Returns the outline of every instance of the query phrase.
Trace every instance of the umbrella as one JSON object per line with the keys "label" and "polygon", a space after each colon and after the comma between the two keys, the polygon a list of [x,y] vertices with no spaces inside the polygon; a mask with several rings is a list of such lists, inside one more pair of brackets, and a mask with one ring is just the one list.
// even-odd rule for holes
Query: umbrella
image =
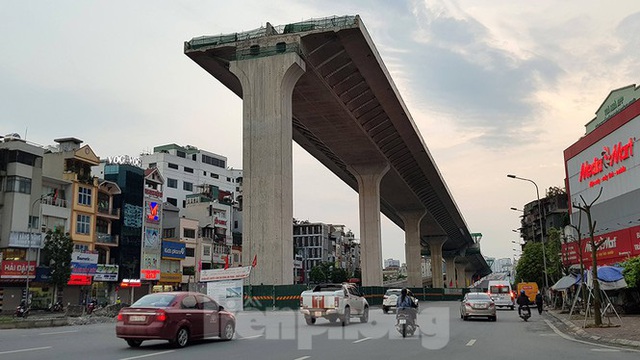
{"label": "umbrella", "polygon": [[556,282],[551,288],[553,290],[559,291],[564,290],[574,285],[578,282],[578,280],[575,276],[571,275],[566,275]]}

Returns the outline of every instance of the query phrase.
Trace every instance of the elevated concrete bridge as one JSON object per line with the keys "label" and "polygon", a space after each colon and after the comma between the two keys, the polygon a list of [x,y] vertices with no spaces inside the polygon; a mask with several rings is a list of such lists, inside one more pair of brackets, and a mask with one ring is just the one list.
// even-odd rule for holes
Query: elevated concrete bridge
{"label": "elevated concrete bridge", "polygon": [[[291,220],[293,216],[292,187],[292,139],[359,193],[361,256],[363,286],[382,286],[382,261],[380,227],[380,211],[404,230],[409,286],[421,286],[420,255],[427,248],[434,264],[441,263],[444,254],[464,272],[482,276],[491,271],[479,253],[466,256],[466,249],[477,246],[426,145],[359,16],[347,16],[314,20],[275,27],[270,24],[252,31],[216,36],[201,36],[185,42],[184,53],[243,100],[243,163],[244,211],[243,258],[252,259],[257,255],[259,270],[251,274],[251,284],[292,284],[293,253]],[[433,266],[433,287],[442,287],[444,283],[441,267]]]}

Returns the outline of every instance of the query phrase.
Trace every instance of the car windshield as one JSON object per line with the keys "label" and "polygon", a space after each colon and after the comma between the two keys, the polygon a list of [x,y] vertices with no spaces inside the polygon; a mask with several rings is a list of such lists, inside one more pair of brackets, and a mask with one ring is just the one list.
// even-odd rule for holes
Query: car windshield
{"label": "car windshield", "polygon": [[141,298],[132,305],[132,307],[166,307],[170,306],[173,302],[177,295],[169,294],[150,294]]}
{"label": "car windshield", "polygon": [[401,292],[400,290],[387,290],[386,293],[387,296],[394,295],[399,296]]}
{"label": "car windshield", "polygon": [[486,294],[482,293],[479,293],[475,294],[469,294],[467,298],[469,300],[490,300],[490,297]]}

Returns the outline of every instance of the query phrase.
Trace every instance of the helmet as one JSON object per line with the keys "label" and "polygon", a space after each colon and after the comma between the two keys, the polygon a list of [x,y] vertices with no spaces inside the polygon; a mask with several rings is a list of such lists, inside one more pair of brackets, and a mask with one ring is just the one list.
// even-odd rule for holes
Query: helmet
{"label": "helmet", "polygon": [[401,295],[404,296],[406,296],[408,291],[407,288],[403,288],[401,291]]}
{"label": "helmet", "polygon": [[525,295],[525,290],[521,290],[520,294],[521,293],[523,295]]}

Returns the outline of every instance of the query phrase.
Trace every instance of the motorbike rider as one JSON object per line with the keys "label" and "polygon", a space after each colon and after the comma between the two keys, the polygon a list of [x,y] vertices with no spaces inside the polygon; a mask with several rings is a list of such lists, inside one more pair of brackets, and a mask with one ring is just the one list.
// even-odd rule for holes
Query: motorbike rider
{"label": "motorbike rider", "polygon": [[528,297],[525,292],[525,290],[521,290],[520,294],[517,299],[517,304],[519,305],[518,310],[518,314],[521,315],[522,311],[525,307],[527,310],[530,302]]}
{"label": "motorbike rider", "polygon": [[409,293],[407,288],[403,288],[401,291],[401,295],[398,297],[396,307],[398,313],[402,312],[406,312],[409,316],[413,324],[415,324],[416,316],[416,312],[415,308],[417,307],[415,300]]}

